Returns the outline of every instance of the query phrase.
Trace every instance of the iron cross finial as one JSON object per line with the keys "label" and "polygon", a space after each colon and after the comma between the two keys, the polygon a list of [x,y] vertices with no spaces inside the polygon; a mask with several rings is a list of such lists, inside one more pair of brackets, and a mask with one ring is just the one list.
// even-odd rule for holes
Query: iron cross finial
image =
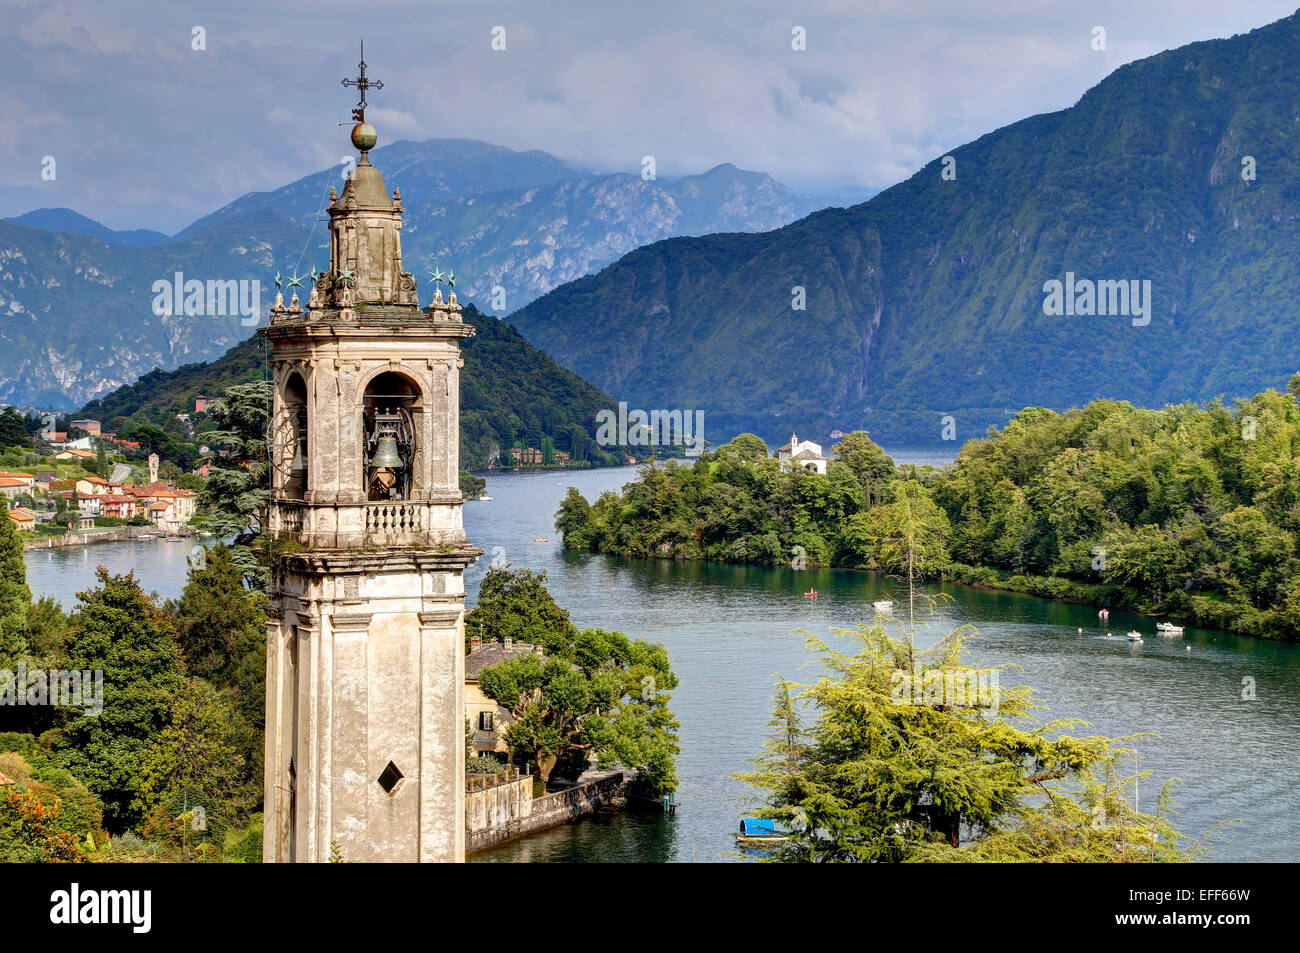
{"label": "iron cross finial", "polygon": [[356,79],[344,78],[341,83],[346,87],[356,86],[360,92],[360,100],[357,106],[353,111],[353,121],[360,123],[365,121],[364,114],[367,103],[366,93],[368,89],[382,90],[384,84],[379,80],[372,81],[367,79],[366,72],[366,63],[364,59],[364,39],[361,43],[361,60],[359,64],[359,75]]}

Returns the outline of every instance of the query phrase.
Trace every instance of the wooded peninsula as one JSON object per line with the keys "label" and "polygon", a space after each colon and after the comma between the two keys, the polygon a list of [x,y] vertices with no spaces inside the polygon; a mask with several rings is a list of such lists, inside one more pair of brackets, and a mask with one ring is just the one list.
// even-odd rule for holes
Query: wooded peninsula
{"label": "wooded peninsula", "polygon": [[1061,413],[1037,406],[1023,409],[1002,430],[966,443],[951,466],[897,465],[863,430],[850,433],[833,449],[837,457],[823,476],[770,457],[762,439],[744,433],[686,466],[673,461],[646,464],[620,494],[608,491],[592,504],[571,488],[555,520],[568,548],[637,557],[839,567],[906,573],[922,577],[1027,593],[1165,617],[1254,636],[1288,640],[1300,639],[1300,403],[1300,374],[1282,392],[1270,388],[1245,401],[1171,405],[1157,411],[1105,399]]}

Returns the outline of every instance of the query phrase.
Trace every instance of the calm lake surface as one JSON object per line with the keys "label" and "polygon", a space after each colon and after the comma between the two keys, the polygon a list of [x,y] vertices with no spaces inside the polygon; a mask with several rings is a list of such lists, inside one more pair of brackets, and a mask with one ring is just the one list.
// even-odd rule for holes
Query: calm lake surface
{"label": "calm lake surface", "polygon": [[[899,595],[892,580],[855,572],[629,560],[562,551],[552,520],[568,485],[592,499],[635,478],[635,468],[489,475],[490,502],[465,504],[466,531],[487,554],[466,574],[471,605],[489,562],[548,571],[550,590],[579,626],[610,628],[665,644],[681,682],[671,704],[680,721],[678,814],[634,813],[598,818],[547,831],[474,856],[472,862],[621,861],[677,862],[730,860],[737,820],[750,805],[747,787],[729,778],[761,749],[776,675],[806,681],[817,677],[799,629],[822,635],[872,619],[871,602]],[[973,624],[979,633],[969,644],[973,660],[981,664],[1017,663],[1024,671],[1003,674],[1002,683],[1034,685],[1053,718],[1080,717],[1110,736],[1155,732],[1138,745],[1154,778],[1140,785],[1140,808],[1153,807],[1162,780],[1179,777],[1177,826],[1196,836],[1221,821],[1240,820],[1223,831],[1209,858],[1221,861],[1297,861],[1300,852],[1300,648],[1190,627],[1182,638],[1158,637],[1152,620],[1115,613],[1104,629],[1091,608],[957,586],[928,586],[953,598],[938,610],[921,641],[932,642],[959,624]],[[96,564],[120,573],[133,568],[144,587],[167,599],[180,593],[192,541],[114,543],[26,554],[29,580],[35,594],[51,593],[70,606],[77,592],[93,585]],[[898,461],[943,463],[944,455],[897,452]],[[1147,638],[1131,644],[1122,635],[1136,626]],[[1255,700],[1243,700],[1243,679],[1253,679]],[[816,601],[801,597],[811,587],[822,593]]]}

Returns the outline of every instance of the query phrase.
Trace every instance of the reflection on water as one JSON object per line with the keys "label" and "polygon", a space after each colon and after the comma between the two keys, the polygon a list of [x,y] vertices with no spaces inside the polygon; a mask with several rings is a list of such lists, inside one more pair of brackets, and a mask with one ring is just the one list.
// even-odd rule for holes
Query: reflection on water
{"label": "reflection on water", "polygon": [[51,594],[67,610],[76,604],[77,594],[97,586],[96,570],[100,565],[116,575],[134,571],[144,591],[155,593],[163,599],[178,598],[185,584],[188,570],[187,560],[192,550],[213,541],[180,538],[172,540],[138,540],[29,551],[25,556],[29,584],[35,598]]}
{"label": "reflection on water", "polygon": [[[558,860],[649,861],[731,860],[738,817],[749,805],[746,787],[730,778],[761,748],[775,676],[814,679],[800,628],[819,634],[871,619],[873,600],[898,596],[894,582],[873,575],[841,571],[628,560],[563,551],[555,537],[552,519],[567,486],[575,485],[590,499],[635,477],[635,469],[607,470],[488,475],[490,502],[465,504],[466,531],[488,555],[466,573],[471,605],[488,563],[498,556],[513,566],[547,570],[551,591],[579,625],[612,628],[666,644],[681,682],[671,703],[682,724],[677,816],[641,813],[598,818],[554,829],[475,855],[474,862]],[[1181,639],[1156,636],[1153,621],[1115,612],[1104,629],[1091,608],[957,586],[930,586],[924,591],[952,596],[935,614],[923,638],[931,640],[966,622],[980,633],[970,644],[974,660],[983,664],[1017,663],[1024,671],[1003,676],[1004,686],[1020,680],[1037,688],[1054,717],[1082,717],[1104,734],[1158,733],[1140,744],[1157,779],[1180,777],[1178,826],[1194,835],[1225,819],[1238,818],[1211,855],[1215,860],[1300,860],[1300,796],[1296,784],[1300,754],[1300,647],[1189,628]],[[184,584],[187,544],[134,542],[27,554],[33,591],[55,592],[67,606],[72,592],[93,584],[93,567],[101,562],[117,573],[134,567],[146,588],[173,598]],[[1151,807],[1158,789],[1155,781],[1142,786],[1140,807]],[[1134,626],[1148,634],[1144,643],[1129,643],[1122,635]],[[1242,700],[1243,678],[1254,678],[1256,701]],[[811,587],[823,594],[816,601],[801,597]]]}

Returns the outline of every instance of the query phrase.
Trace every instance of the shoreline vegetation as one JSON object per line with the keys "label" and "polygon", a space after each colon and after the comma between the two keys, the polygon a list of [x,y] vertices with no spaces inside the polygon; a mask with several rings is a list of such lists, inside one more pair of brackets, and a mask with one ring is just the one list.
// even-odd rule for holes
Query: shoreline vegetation
{"label": "shoreline vegetation", "polygon": [[592,502],[571,488],[555,517],[566,548],[633,557],[874,570],[1116,609],[1269,639],[1300,641],[1300,378],[1297,374],[1282,393],[1272,388],[1228,407],[1221,400],[1151,410],[1105,399],[1061,413],[1035,406],[1020,411],[1004,429],[966,443],[952,464],[944,467],[896,463],[863,431],[852,432],[833,448],[836,458],[824,476],[772,458],[761,438],[744,433],[685,467],[674,461],[647,463],[621,493],[607,492]]}

